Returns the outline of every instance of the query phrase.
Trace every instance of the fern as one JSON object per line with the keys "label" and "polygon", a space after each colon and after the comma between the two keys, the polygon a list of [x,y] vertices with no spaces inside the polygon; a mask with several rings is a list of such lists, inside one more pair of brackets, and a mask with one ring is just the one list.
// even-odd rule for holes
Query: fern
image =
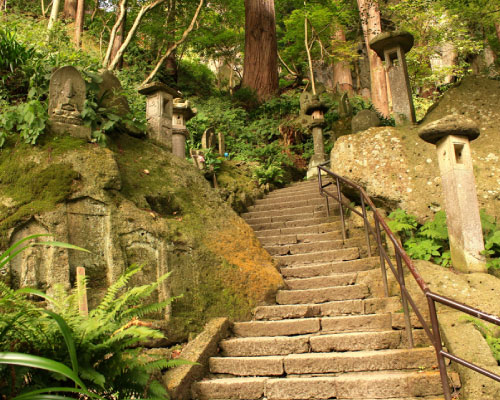
{"label": "fern", "polygon": [[448,232],[446,222],[446,215],[444,211],[438,211],[435,215],[433,220],[427,222],[419,229],[418,234],[426,238],[436,240],[448,240]]}
{"label": "fern", "polygon": [[399,234],[402,240],[404,241],[413,236],[416,230],[418,225],[417,221],[415,217],[406,213],[403,209],[397,209],[389,214],[389,218],[388,225],[391,230],[395,233]]}

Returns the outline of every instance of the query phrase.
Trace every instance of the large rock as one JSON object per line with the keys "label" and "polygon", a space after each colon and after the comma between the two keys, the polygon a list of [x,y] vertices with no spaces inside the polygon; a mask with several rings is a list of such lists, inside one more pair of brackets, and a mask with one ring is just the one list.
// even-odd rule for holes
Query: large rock
{"label": "large rock", "polygon": [[351,129],[352,133],[360,132],[368,129],[372,127],[376,127],[380,126],[380,120],[375,111],[369,110],[361,110],[352,118],[351,125]]}
{"label": "large rock", "polygon": [[108,150],[68,136],[61,138],[47,138],[46,147],[20,146],[13,151],[4,151],[0,156],[0,244],[3,249],[32,233],[51,233],[55,240],[67,242],[89,249],[89,253],[42,247],[36,247],[20,254],[0,276],[15,288],[29,286],[51,292],[57,283],[68,288],[74,284],[76,267],[85,267],[89,282],[89,307],[95,306],[111,283],[132,263],[145,264],[143,269],[130,284],[142,284],[156,280],[162,273],[172,273],[164,285],[158,288],[153,300],[163,300],[171,296],[184,295],[162,313],[155,316],[166,330],[169,343],[185,340],[189,332],[199,331],[208,319],[218,316],[229,316],[236,319],[247,319],[255,305],[270,300],[283,281],[269,255],[259,244],[250,227],[229,208],[194,166],[152,143],[123,135],[110,141]]}
{"label": "large rock", "polygon": [[[440,183],[441,179],[437,162],[435,146],[421,140],[418,136],[416,127],[395,128],[389,127],[379,127],[352,135],[343,136],[338,139],[331,153],[331,164],[334,171],[361,184],[380,205],[389,210],[402,208],[418,216],[421,221],[431,217],[434,213],[442,208],[443,202]],[[481,136],[471,143],[471,148],[479,203],[481,208],[485,208],[489,214],[500,217],[500,158],[498,152],[500,113],[497,105],[500,98],[500,82],[484,78],[467,78],[458,86],[449,90],[435,107],[428,114],[422,124],[430,123],[448,115],[462,115],[472,120],[480,126]]]}

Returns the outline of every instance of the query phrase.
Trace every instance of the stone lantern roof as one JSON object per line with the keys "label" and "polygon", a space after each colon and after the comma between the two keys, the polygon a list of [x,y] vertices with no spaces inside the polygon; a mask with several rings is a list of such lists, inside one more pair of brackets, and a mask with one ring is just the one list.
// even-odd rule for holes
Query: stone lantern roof
{"label": "stone lantern roof", "polygon": [[462,136],[467,137],[469,141],[475,140],[480,134],[479,128],[475,122],[469,119],[459,115],[450,115],[428,124],[420,129],[418,133],[419,137],[428,143],[435,144],[441,139],[449,135]]}
{"label": "stone lantern roof", "polygon": [[183,101],[183,99],[181,98],[174,98],[173,103],[173,112],[176,114],[182,114],[186,122],[187,121],[192,118],[197,114],[197,112],[196,108],[192,108],[189,100]]}
{"label": "stone lantern roof", "polygon": [[160,82],[152,82],[138,88],[138,92],[141,94],[146,95],[146,96],[160,91],[165,92],[173,96],[174,97],[179,97],[180,93],[176,90]]}
{"label": "stone lantern roof", "polygon": [[328,106],[322,102],[320,100],[318,96],[314,95],[310,100],[310,101],[305,104],[305,114],[307,115],[311,115],[315,111],[321,111],[324,113],[328,110]]}
{"label": "stone lantern roof", "polygon": [[408,32],[404,31],[394,31],[392,32],[387,32],[381,33],[376,36],[371,40],[369,44],[371,49],[375,51],[380,58],[384,61],[385,60],[385,56],[384,52],[385,50],[397,47],[401,47],[405,53],[409,52],[413,46],[414,42],[413,35]]}

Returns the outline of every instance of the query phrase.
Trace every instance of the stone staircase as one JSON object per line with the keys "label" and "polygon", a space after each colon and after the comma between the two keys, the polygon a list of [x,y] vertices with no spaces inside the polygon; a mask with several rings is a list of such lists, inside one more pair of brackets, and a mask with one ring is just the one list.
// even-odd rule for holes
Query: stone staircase
{"label": "stone staircase", "polygon": [[343,245],[338,213],[330,204],[331,216],[327,217],[325,200],[319,194],[317,182],[303,182],[271,193],[264,199],[260,200],[243,217],[255,231],[262,244],[274,258],[285,280],[288,289],[277,292],[276,305],[256,307],[253,321],[235,323],[233,329],[234,336],[219,343],[220,357],[211,357],[209,364],[211,375],[204,380],[193,385],[193,399],[266,399],[270,400],[345,399],[442,400],[442,390],[434,350],[417,329],[415,337],[418,348],[406,349],[406,336],[403,330],[393,329],[402,327],[401,305],[398,298],[372,298],[369,286],[357,282],[360,272],[379,267],[378,257],[359,258],[365,254],[364,237],[351,237]]}

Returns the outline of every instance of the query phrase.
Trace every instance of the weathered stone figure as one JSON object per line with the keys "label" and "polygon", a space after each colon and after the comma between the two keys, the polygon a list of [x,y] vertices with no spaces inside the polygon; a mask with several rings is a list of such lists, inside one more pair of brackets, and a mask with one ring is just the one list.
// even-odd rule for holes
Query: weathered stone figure
{"label": "weathered stone figure", "polygon": [[410,33],[402,31],[380,33],[370,41],[370,48],[375,51],[382,61],[386,61],[386,68],[389,79],[389,83],[392,95],[394,117],[397,125],[402,125],[408,123],[415,123],[416,119],[415,114],[405,55],[413,47],[414,39]]}
{"label": "weathered stone figure", "polygon": [[90,139],[91,135],[91,131],[90,127],[84,126],[81,114],[86,96],[86,85],[78,70],[71,66],[67,66],[57,69],[51,76],[49,88],[49,124],[52,131],[58,133],[68,133],[72,136],[86,139]]}
{"label": "weathered stone figure", "polygon": [[181,158],[185,158],[185,149],[186,139],[188,135],[188,131],[186,127],[186,122],[196,115],[196,109],[192,109],[189,100],[184,101],[179,98],[173,100],[172,144],[172,145],[172,150],[173,154]]}
{"label": "weathered stone figure", "polygon": [[146,105],[147,131],[148,137],[162,144],[171,150],[172,148],[172,124],[173,102],[173,98],[179,96],[178,92],[164,84],[158,82],[154,82],[143,86],[137,91],[142,94],[147,96]]}
{"label": "weathered stone figure", "polygon": [[484,245],[471,156],[469,142],[477,138],[481,132],[474,122],[462,116],[450,115],[427,125],[420,129],[419,136],[425,141],[436,145],[446,212],[452,262],[455,269],[467,272],[486,272],[487,270],[484,256],[480,253],[484,250]]}
{"label": "weathered stone figure", "polygon": [[202,135],[201,144],[202,149],[207,149],[215,147],[215,132],[213,128],[207,128]]}

